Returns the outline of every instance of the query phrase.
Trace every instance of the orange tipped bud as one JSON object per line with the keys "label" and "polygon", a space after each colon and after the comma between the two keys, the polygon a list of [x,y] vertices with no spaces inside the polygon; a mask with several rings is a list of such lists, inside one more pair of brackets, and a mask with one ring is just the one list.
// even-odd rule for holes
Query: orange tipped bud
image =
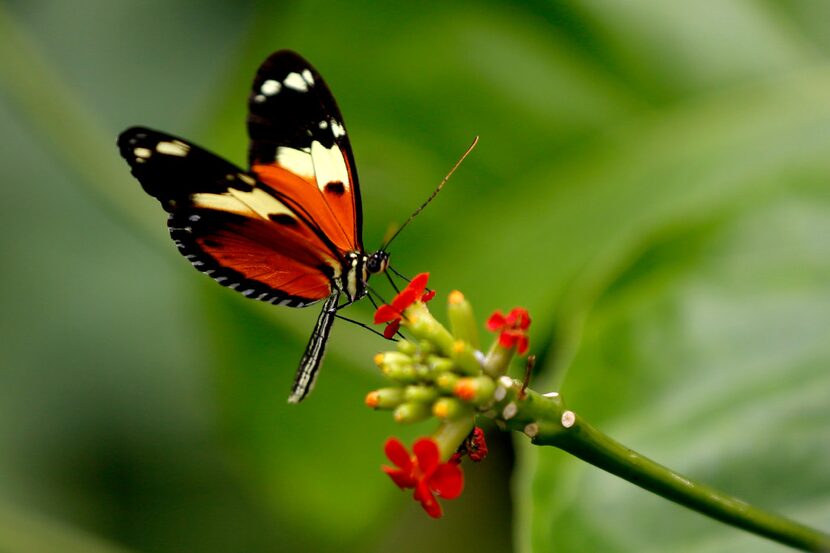
{"label": "orange tipped bud", "polygon": [[442,419],[454,419],[469,412],[469,407],[467,406],[461,401],[455,398],[442,397],[435,401],[432,408],[432,412],[435,417]]}
{"label": "orange tipped bud", "polygon": [[375,409],[391,409],[396,407],[404,401],[404,389],[397,387],[390,387],[388,388],[382,388],[371,392],[365,397],[365,402],[368,407]]}
{"label": "orange tipped bud", "polygon": [[458,380],[453,391],[454,395],[461,400],[478,405],[485,403],[491,399],[495,390],[495,382],[489,377],[481,375],[477,377],[461,378]]}
{"label": "orange tipped bud", "polygon": [[454,337],[469,343],[476,349],[479,347],[478,324],[476,320],[470,303],[461,292],[456,290],[449,295],[448,302],[448,313],[450,324],[450,328]]}

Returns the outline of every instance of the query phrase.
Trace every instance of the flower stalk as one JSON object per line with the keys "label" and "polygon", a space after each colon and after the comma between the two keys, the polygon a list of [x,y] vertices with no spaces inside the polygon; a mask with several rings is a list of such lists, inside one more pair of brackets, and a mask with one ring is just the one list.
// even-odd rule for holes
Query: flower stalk
{"label": "flower stalk", "polygon": [[620,477],[640,487],[709,517],[803,551],[830,553],[830,536],[780,515],[756,507],[704,484],[698,483],[620,444],[591,425],[584,419],[566,408],[563,400],[558,394],[542,395],[528,388],[523,400],[518,398],[522,383],[506,377],[500,380],[496,395],[503,397],[493,405],[495,420],[506,428],[526,434],[535,445],[556,447],[605,471]]}

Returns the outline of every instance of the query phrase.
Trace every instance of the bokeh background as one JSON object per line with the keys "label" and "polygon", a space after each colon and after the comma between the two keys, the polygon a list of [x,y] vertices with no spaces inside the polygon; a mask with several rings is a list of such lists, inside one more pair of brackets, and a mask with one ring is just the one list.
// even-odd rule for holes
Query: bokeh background
{"label": "bokeh background", "polygon": [[[468,488],[439,521],[430,520],[379,471],[385,438],[429,433],[433,425],[404,429],[361,405],[365,393],[382,382],[370,359],[385,343],[359,328],[338,323],[316,392],[300,408],[284,402],[317,309],[292,310],[253,303],[195,273],[168,242],[162,211],[130,176],[115,147],[115,136],[129,125],[142,124],[182,135],[241,164],[245,158],[245,101],[255,68],[273,49],[294,48],[312,61],[334,89],[350,131],[363,187],[366,245],[378,245],[389,224],[401,221],[424,199],[477,133],[482,142],[441,195],[394,244],[393,263],[407,274],[431,270],[438,313],[448,290],[462,289],[483,318],[494,309],[527,306],[533,315],[532,349],[542,358],[533,386],[542,391],[561,388],[571,407],[629,446],[693,477],[828,531],[830,524],[830,4],[821,0],[665,2],[661,0],[559,2],[547,0],[436,3],[195,1],[6,0],[0,8],[0,552],[110,552],[588,551],[783,551],[778,547],[682,509],[563,455],[490,430],[491,459],[467,469]],[[351,316],[369,319],[369,305],[356,305]]]}

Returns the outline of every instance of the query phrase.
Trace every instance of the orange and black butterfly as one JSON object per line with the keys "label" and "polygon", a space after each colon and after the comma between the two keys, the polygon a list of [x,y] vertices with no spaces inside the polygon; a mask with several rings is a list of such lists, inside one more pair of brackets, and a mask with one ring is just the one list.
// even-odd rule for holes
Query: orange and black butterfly
{"label": "orange and black butterfly", "polygon": [[367,255],[362,244],[362,210],[357,171],[343,120],[332,94],[319,74],[304,58],[290,51],[278,51],[265,60],[257,72],[248,104],[249,167],[247,171],[189,142],[163,132],[137,127],[128,129],[118,137],[118,148],[146,192],[157,199],[168,213],[169,232],[179,250],[198,270],[249,298],[292,307],[304,307],[323,300],[323,307],[297,372],[289,400],[295,404],[305,398],[313,386],[341,297],[346,305],[366,296],[369,276],[387,270],[389,257],[384,248]]}

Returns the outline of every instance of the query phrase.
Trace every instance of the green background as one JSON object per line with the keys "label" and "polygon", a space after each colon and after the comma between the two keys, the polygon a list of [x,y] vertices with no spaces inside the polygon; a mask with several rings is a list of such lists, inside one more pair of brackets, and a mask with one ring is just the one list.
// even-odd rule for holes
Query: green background
{"label": "green background", "polygon": [[[429,193],[476,134],[482,142],[439,197],[393,245],[393,264],[407,274],[431,271],[436,315],[450,289],[464,290],[482,319],[494,309],[523,305],[533,314],[532,349],[543,359],[533,385],[541,391],[561,388],[570,406],[623,443],[693,478],[830,531],[830,4],[821,0],[668,2],[612,0],[436,3],[192,1],[19,1],[0,3],[0,255],[0,552],[24,552],[557,551],[765,552],[785,549],[690,513],[553,450],[540,450],[490,429],[491,458],[466,470],[467,488],[438,522],[429,519],[379,471],[385,438],[430,433],[432,423],[406,430],[362,406],[363,395],[382,383],[370,358],[386,344],[359,328],[338,323],[316,392],[299,408],[284,402],[316,309],[292,310],[252,303],[193,272],[167,239],[163,213],[130,176],[114,145],[118,132],[136,123],[176,133],[242,164],[245,158],[245,101],[255,68],[273,50],[292,47],[312,61],[332,86],[347,122],[362,181],[367,248],[379,244],[389,224],[402,221]],[[369,305],[356,305],[350,315],[367,320]]]}

